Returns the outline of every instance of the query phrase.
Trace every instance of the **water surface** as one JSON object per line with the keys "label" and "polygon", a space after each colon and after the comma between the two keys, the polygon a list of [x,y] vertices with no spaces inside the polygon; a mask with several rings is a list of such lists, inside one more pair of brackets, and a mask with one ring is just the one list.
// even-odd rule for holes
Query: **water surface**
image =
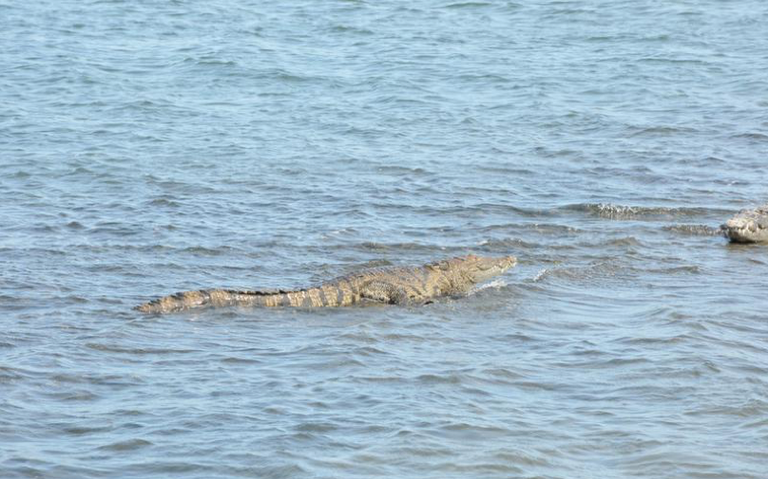
{"label": "water surface", "polygon": [[[0,2],[0,477],[17,478],[359,478],[764,478],[768,459],[768,248],[728,245],[715,230],[730,214],[768,199],[765,168],[768,157],[768,9],[763,1],[425,1],[132,2],[126,1]],[[200,287],[263,288],[304,286],[370,266],[417,264],[466,253],[519,256],[519,267],[469,296],[414,309],[393,307],[314,311],[227,309],[146,318],[130,308],[159,295]]]}

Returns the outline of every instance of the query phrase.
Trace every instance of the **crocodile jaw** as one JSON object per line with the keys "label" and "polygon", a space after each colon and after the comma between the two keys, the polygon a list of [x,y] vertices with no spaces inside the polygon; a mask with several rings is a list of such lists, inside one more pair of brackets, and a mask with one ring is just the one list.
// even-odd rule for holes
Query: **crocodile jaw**
{"label": "crocodile jaw", "polygon": [[470,274],[474,283],[481,283],[502,274],[516,265],[517,260],[514,256],[496,257],[475,257],[471,255],[466,258],[476,263],[471,268]]}

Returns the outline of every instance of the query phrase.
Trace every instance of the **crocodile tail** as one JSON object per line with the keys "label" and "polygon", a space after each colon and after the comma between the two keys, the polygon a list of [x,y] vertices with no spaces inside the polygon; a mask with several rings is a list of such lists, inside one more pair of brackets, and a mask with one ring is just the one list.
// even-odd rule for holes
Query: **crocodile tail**
{"label": "crocodile tail", "polygon": [[168,313],[191,309],[201,308],[219,305],[224,305],[231,302],[232,298],[232,293],[224,290],[199,290],[193,291],[179,292],[168,296],[162,297],[135,307],[134,309],[144,313]]}
{"label": "crocodile tail", "polygon": [[337,283],[327,283],[317,287],[295,290],[240,291],[227,291],[232,295],[230,304],[271,307],[287,307],[310,308],[348,306],[354,304],[358,301],[357,293],[349,282],[342,280]]}
{"label": "crocodile tail", "polygon": [[217,289],[180,292],[139,305],[133,309],[145,313],[169,313],[192,309],[211,307],[241,306],[284,307],[304,307],[308,308],[321,307],[347,306],[356,302],[356,295],[346,283],[341,285],[324,285],[320,287],[292,291],[282,290],[265,290],[259,291],[227,290]]}
{"label": "crocodile tail", "polygon": [[135,307],[135,310],[145,313],[171,313],[185,310],[212,307],[243,306],[256,306],[271,307],[292,306],[297,307],[317,305],[307,299],[318,295],[314,294],[310,295],[310,290],[287,291],[283,290],[234,290],[212,289],[180,292],[153,300]]}

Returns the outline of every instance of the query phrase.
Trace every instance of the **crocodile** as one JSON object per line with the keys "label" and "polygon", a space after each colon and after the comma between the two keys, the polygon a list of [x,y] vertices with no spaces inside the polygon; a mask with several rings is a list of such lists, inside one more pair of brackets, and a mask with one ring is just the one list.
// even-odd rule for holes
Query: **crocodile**
{"label": "crocodile", "polygon": [[371,268],[334,279],[314,287],[291,290],[245,290],[211,289],[181,292],[150,301],[133,308],[143,313],[168,313],[197,308],[234,306],[297,307],[303,308],[336,307],[369,304],[419,305],[429,303],[436,298],[444,296],[455,296],[466,294],[475,285],[502,274],[517,264],[515,256],[493,257],[482,257],[471,255],[447,259],[415,267],[411,266]]}
{"label": "crocodile", "polygon": [[768,203],[756,208],[743,210],[738,213],[721,226],[721,230],[730,241],[736,243],[768,243]]}

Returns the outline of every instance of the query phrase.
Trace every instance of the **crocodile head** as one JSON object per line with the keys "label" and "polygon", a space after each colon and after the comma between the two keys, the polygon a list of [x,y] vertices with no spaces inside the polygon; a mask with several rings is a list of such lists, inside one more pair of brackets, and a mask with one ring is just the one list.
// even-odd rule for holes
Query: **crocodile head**
{"label": "crocodile head", "polygon": [[721,228],[726,237],[732,242],[743,243],[764,242],[768,243],[768,204],[758,208],[749,210],[743,210],[727,221]]}
{"label": "crocodile head", "polygon": [[460,273],[467,278],[473,283],[480,283],[499,275],[516,265],[517,260],[514,256],[494,257],[483,257],[470,254],[471,255],[453,258],[433,265],[444,270],[452,270]]}

